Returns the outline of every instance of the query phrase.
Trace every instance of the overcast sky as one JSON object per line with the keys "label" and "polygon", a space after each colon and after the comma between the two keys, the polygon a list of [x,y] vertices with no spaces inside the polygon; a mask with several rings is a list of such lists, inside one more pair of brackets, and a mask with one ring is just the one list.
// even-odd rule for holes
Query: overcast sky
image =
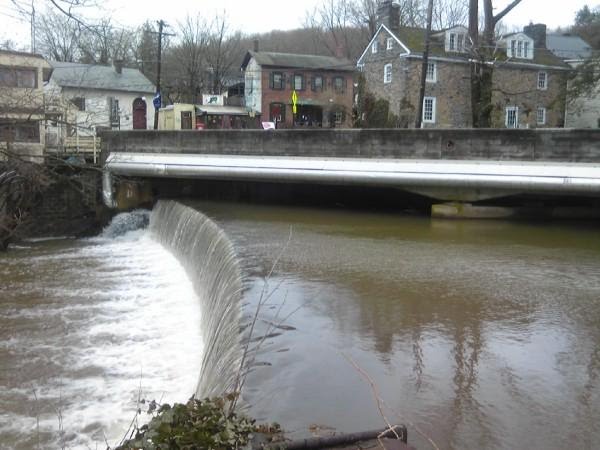
{"label": "overcast sky", "polygon": [[[312,10],[324,0],[98,0],[98,4],[103,5],[103,11],[91,10],[81,12],[90,17],[101,15],[110,15],[115,25],[134,27],[148,20],[157,20],[162,19],[174,27],[188,14],[195,15],[199,13],[211,18],[217,13],[225,13],[233,28],[241,30],[246,33],[261,32],[277,29],[289,29],[301,27],[307,12]],[[576,12],[587,3],[591,7],[600,4],[596,1],[582,0],[523,0],[506,18],[504,22],[511,28],[515,26],[522,27],[531,21],[537,23],[546,23],[550,28],[572,24]],[[30,43],[30,26],[19,14],[13,0],[0,0],[0,40],[11,39],[24,47]],[[49,0],[32,0],[38,11],[43,10]],[[23,8],[31,10],[31,0],[14,0]],[[495,0],[494,4],[499,11],[512,0]]]}

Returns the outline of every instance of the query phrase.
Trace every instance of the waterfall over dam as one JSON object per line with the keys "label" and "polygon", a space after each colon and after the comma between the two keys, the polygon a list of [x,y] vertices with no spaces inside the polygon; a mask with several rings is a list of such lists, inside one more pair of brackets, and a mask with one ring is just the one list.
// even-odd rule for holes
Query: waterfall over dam
{"label": "waterfall over dam", "polygon": [[158,202],[151,214],[150,228],[156,239],[176,256],[185,269],[201,302],[201,330],[204,340],[204,352],[201,371],[196,394],[198,398],[220,395],[233,388],[241,360],[240,329],[242,279],[240,269],[232,244],[222,230],[211,220],[200,212],[176,202],[163,200]]}
{"label": "waterfall over dam", "polygon": [[0,448],[27,450],[34,448],[113,448],[120,442],[133,418],[147,420],[145,401],[164,403],[185,402],[194,392],[198,398],[230,392],[240,369],[248,319],[258,311],[250,355],[244,361],[243,411],[260,423],[279,422],[290,439],[304,439],[316,432],[346,433],[385,426],[370,381],[377,387],[390,421],[415,425],[424,435],[409,427],[409,443],[416,448],[430,448],[429,439],[448,450],[593,448],[600,439],[600,234],[597,222],[440,221],[415,214],[336,207],[323,208],[187,199],[182,203],[161,199],[151,211],[133,211],[116,216],[101,236],[85,239],[30,240],[11,246],[0,260]]}

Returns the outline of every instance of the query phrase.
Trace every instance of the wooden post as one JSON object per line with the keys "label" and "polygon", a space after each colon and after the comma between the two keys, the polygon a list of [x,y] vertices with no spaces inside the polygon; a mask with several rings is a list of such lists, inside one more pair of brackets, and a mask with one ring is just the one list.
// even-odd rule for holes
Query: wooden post
{"label": "wooden post", "polygon": [[97,146],[96,140],[96,136],[94,133],[93,138],[93,163],[96,164],[97,162],[97,155],[96,144]]}

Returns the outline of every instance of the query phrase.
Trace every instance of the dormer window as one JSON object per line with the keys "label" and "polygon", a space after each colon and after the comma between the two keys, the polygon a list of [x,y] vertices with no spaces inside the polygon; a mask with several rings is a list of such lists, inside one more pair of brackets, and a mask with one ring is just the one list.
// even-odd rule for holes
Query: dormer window
{"label": "dormer window", "polygon": [[509,40],[507,47],[507,56],[513,58],[533,59],[533,49],[532,42],[526,36],[522,35]]}
{"label": "dormer window", "polygon": [[465,33],[458,33],[452,32],[447,35],[447,50],[453,52],[464,52],[465,42]]}

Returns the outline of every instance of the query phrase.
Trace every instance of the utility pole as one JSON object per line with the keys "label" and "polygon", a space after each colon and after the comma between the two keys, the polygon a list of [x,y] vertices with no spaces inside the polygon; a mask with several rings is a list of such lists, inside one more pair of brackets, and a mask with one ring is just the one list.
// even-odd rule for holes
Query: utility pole
{"label": "utility pole", "polygon": [[420,129],[422,126],[423,111],[425,92],[428,63],[432,26],[432,22],[433,0],[429,0],[427,15],[427,27],[425,37],[425,46],[423,54],[421,81],[419,100],[418,109],[418,113],[416,118],[415,127]]}
{"label": "utility pole", "polygon": [[35,13],[35,9],[33,0],[32,0],[31,5],[32,10],[31,17],[31,53],[35,53],[36,51],[36,36]]}
{"label": "utility pole", "polygon": [[162,46],[162,41],[163,29],[166,23],[162,20],[158,21],[159,26],[158,37],[158,49],[157,72],[157,80],[156,89],[160,102],[157,107],[155,102],[154,128],[154,130],[158,130],[158,121],[159,109],[162,105],[161,82],[161,68]]}

